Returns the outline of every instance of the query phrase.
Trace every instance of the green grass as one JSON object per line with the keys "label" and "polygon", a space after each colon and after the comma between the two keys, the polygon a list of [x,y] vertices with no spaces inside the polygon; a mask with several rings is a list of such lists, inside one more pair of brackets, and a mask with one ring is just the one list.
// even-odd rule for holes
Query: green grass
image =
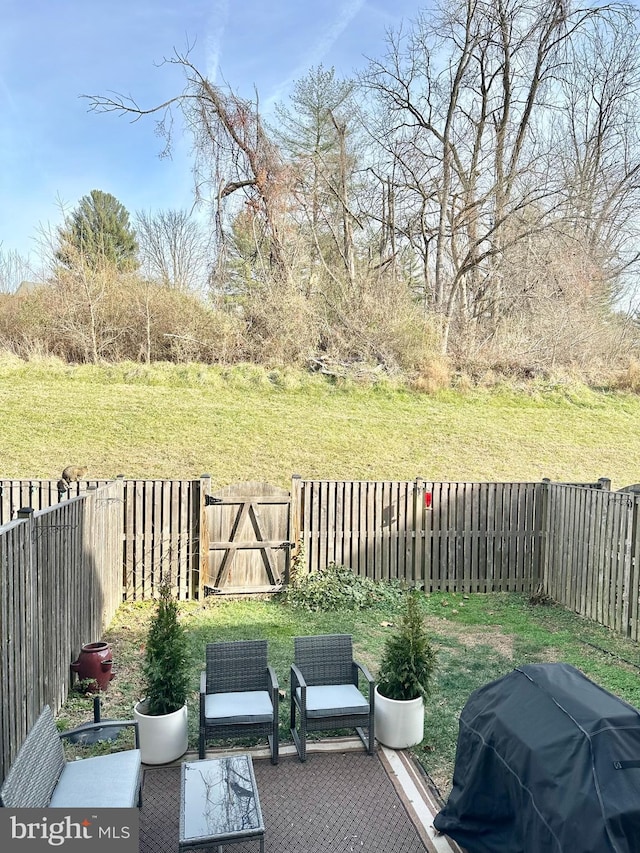
{"label": "green grass", "polygon": [[[561,661],[573,664],[605,688],[640,708],[640,649],[637,644],[617,637],[607,630],[555,606],[532,606],[526,596],[511,594],[456,595],[436,593],[423,597],[424,616],[439,659],[431,696],[427,699],[424,742],[414,751],[445,797],[450,789],[458,730],[458,716],[471,691],[511,671],[515,666],[527,663]],[[384,641],[390,629],[381,623],[397,620],[399,610],[390,596],[381,607],[362,611],[310,612],[293,608],[280,598],[260,599],[227,599],[212,597],[202,602],[182,602],[181,614],[189,633],[193,674],[189,713],[191,748],[197,747],[198,697],[199,671],[203,668],[205,643],[218,640],[266,638],[269,644],[269,658],[287,695],[280,708],[280,741],[290,743],[288,716],[289,667],[293,659],[293,637],[305,634],[344,632],[353,634],[356,656],[376,675]],[[140,670],[151,602],[123,604],[104,637],[112,647],[116,675],[103,697],[103,719],[131,717],[133,704],[142,696]],[[60,716],[67,725],[92,719],[92,698],[72,693]]]}
{"label": "green grass", "polygon": [[27,363],[8,357],[0,359],[0,393],[2,464],[0,478],[57,478],[66,464],[86,464],[91,478],[195,478],[208,472],[217,486],[244,480],[263,480],[286,486],[294,472],[311,479],[412,479],[419,476],[432,480],[469,481],[561,480],[590,481],[607,475],[616,489],[640,480],[640,398],[630,394],[595,392],[579,386],[534,384],[526,388],[502,387],[464,392],[449,389],[433,395],[411,392],[386,379],[373,386],[346,381],[337,382],[286,369],[270,371],[250,364],[231,368],[161,364],[149,367],[133,364],[73,367],[51,359]]}

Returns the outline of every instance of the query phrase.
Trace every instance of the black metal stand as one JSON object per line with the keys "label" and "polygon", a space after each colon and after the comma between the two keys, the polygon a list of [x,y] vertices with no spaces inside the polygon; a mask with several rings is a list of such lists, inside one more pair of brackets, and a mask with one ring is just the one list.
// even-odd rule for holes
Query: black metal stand
{"label": "black metal stand", "polygon": [[[84,725],[92,728],[82,732],[82,726],[76,727],[79,729],[73,734],[68,737],[69,742],[85,745],[92,745],[100,741],[111,741],[116,740],[123,727],[118,725],[108,726],[109,720],[101,721],[100,698],[97,694],[93,699],[94,718],[92,722]],[[97,729],[93,728],[94,724],[104,722],[104,726]]]}

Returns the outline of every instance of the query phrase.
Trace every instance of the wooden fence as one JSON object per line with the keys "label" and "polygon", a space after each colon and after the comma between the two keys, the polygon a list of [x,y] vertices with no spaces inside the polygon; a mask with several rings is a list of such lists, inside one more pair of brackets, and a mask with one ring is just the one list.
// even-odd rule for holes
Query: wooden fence
{"label": "wooden fence", "polygon": [[13,520],[0,527],[0,778],[4,778],[4,772],[46,702],[57,712],[66,698],[71,676],[70,665],[77,657],[83,644],[99,640],[122,600],[122,482],[117,481],[43,510],[25,509]]}
{"label": "wooden fence", "polygon": [[[160,578],[170,576],[177,597],[184,599],[199,596],[201,560],[208,558],[200,553],[201,531],[206,495],[210,493],[210,476],[204,475],[199,480],[144,480],[117,478],[122,485],[122,500],[119,505],[123,516],[122,561],[122,597],[128,601],[154,597]],[[69,491],[60,496],[55,480],[0,480],[0,525],[14,519],[21,508],[28,507],[37,510],[59,505],[60,501],[83,493],[87,489],[99,488],[112,481],[92,480],[70,484]]]}
{"label": "wooden fence", "polygon": [[[568,547],[579,562],[576,543],[592,540],[584,532],[572,532],[573,546],[560,543],[569,528],[553,526],[553,539],[548,539],[546,530],[564,505],[557,496],[565,489],[598,496],[603,505],[615,504],[615,494],[606,490],[607,480],[577,486],[548,483],[468,483],[415,481],[309,481],[296,476],[292,480],[292,542],[303,546],[307,571],[314,571],[332,562],[348,565],[358,574],[376,579],[396,579],[423,586],[428,590],[463,591],[528,591],[542,582],[551,584],[550,572],[567,572],[552,560]],[[127,600],[153,598],[160,578],[170,574],[177,596],[184,599],[200,596],[208,555],[205,507],[212,488],[209,476],[194,480],[121,480],[123,492],[122,597]],[[0,524],[14,518],[20,507],[44,508],[60,501],[55,481],[4,481],[0,481]],[[574,512],[575,524],[589,524],[589,519]],[[72,484],[73,490],[102,484],[95,482]],[[564,594],[561,582],[555,580],[554,595]],[[543,556],[548,574],[543,576]],[[551,541],[559,551],[549,549]]]}
{"label": "wooden fence", "polygon": [[523,591],[531,589],[539,580],[542,532],[542,497],[546,487],[540,483],[438,483],[418,480],[403,482],[348,482],[300,480],[293,488],[297,536],[303,546],[308,570],[313,571],[334,562],[349,566],[358,574],[375,579],[395,579],[423,586],[426,590],[471,591]]}
{"label": "wooden fence", "polygon": [[204,477],[195,481],[124,480],[124,542],[123,546],[124,596],[127,600],[144,599],[154,597],[160,578],[170,576],[177,596],[182,599],[198,597],[200,588],[201,561],[208,559],[208,553],[201,554],[202,528],[205,523],[204,517],[205,495],[210,494],[210,478]]}
{"label": "wooden fence", "polygon": [[640,640],[639,608],[640,604],[640,532],[639,527],[640,495],[626,492],[599,491],[569,486],[552,485],[548,489],[543,530],[545,536],[542,578],[545,592],[558,603],[574,611],[635,640]]}

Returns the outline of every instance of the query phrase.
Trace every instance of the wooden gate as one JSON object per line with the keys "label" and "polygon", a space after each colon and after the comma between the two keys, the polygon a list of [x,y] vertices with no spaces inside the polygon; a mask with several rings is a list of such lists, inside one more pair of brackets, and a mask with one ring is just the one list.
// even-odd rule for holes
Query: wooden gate
{"label": "wooden gate", "polygon": [[257,482],[245,482],[228,486],[208,496],[206,510],[208,534],[208,571],[203,583],[205,593],[241,593],[274,591],[288,580],[291,544],[291,492],[267,483]]}

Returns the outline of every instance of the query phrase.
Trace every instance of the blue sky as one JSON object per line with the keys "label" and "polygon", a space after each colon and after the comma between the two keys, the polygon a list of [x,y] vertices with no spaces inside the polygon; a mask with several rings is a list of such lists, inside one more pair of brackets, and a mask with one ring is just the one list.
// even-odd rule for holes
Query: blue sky
{"label": "blue sky", "polygon": [[90,113],[82,94],[130,93],[142,107],[154,105],[180,92],[183,83],[179,68],[161,64],[163,58],[195,41],[191,59],[215,81],[225,80],[240,94],[250,97],[256,87],[265,110],[276,101],[286,101],[292,82],[306,74],[310,67],[321,64],[346,77],[366,63],[364,57],[383,53],[385,30],[415,16],[425,4],[409,0],[227,0],[109,0],[0,0],[0,248],[28,255],[35,252],[38,230],[56,225],[60,220],[59,202],[71,209],[93,188],[114,194],[131,212],[191,206],[190,141],[184,137],[175,147],[172,160],[159,159],[162,142],[156,135],[153,117],[133,124],[123,117]]}

